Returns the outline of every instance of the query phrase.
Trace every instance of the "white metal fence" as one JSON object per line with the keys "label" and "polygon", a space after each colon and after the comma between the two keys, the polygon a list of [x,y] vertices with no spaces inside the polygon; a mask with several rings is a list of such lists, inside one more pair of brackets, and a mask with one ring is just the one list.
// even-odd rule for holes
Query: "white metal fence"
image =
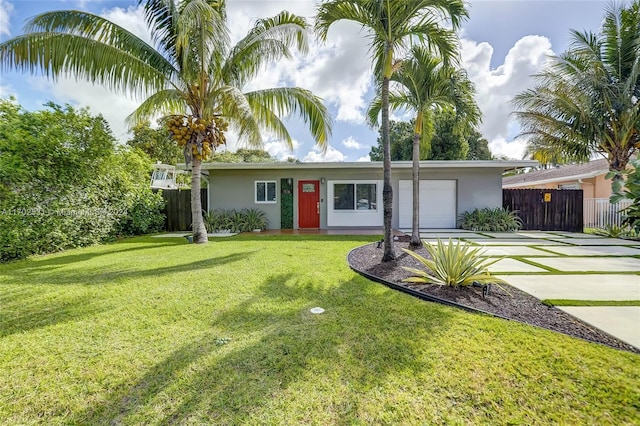
{"label": "white metal fence", "polygon": [[619,211],[631,205],[631,200],[623,200],[617,203],[611,204],[608,198],[591,198],[587,199],[584,199],[584,228],[604,228],[607,226],[620,226],[624,216],[625,215]]}

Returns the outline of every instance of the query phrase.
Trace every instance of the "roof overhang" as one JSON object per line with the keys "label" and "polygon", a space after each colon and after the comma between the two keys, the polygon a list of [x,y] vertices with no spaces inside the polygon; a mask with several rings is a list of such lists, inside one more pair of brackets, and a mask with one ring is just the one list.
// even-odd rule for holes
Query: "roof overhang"
{"label": "roof overhang", "polygon": [[587,173],[547,179],[526,181],[521,181],[517,183],[507,184],[503,184],[503,188],[506,189],[516,188],[526,186],[539,185],[583,179],[593,178],[606,173],[610,170],[606,169],[604,170],[600,170]]}
{"label": "roof overhang", "polygon": [[[202,163],[202,170],[273,170],[277,169],[288,170],[345,169],[370,169],[383,170],[383,162],[324,162],[304,163],[282,162],[256,163],[217,163]],[[420,161],[420,169],[494,169],[507,170],[521,168],[535,167],[539,165],[538,161],[528,160],[508,160],[504,161]],[[391,165],[391,169],[412,169],[412,161],[394,161]],[[177,168],[182,169],[186,169],[185,164],[178,164]]]}

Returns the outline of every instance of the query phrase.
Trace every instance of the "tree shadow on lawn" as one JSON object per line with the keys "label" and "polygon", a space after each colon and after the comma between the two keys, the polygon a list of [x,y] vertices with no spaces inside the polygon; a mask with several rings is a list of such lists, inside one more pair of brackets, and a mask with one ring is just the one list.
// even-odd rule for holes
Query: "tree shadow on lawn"
{"label": "tree shadow on lawn", "polygon": [[[389,377],[409,368],[419,370],[429,369],[414,350],[416,340],[431,340],[445,328],[450,313],[444,308],[431,309],[433,314],[421,315],[415,312],[416,304],[397,303],[398,298],[408,297],[379,288],[361,277],[355,277],[336,286],[319,284],[290,274],[268,277],[251,298],[216,314],[209,330],[201,338],[176,349],[125,390],[113,392],[108,399],[77,414],[72,423],[100,424],[157,423],[168,425],[178,423],[240,424],[255,422],[265,409],[268,415],[277,414],[277,409],[270,405],[286,405],[295,402],[292,414],[302,419],[311,414],[304,407],[323,405],[332,411],[329,416],[357,418],[358,404],[362,394],[384,385]],[[308,311],[313,306],[324,306],[325,314],[313,315]],[[311,395],[296,393],[299,387],[308,389]],[[340,383],[346,388],[336,393],[334,387]],[[334,379],[322,380],[324,375],[332,375]],[[231,338],[227,344],[216,339]],[[222,336],[213,330],[226,330]],[[293,391],[294,400],[286,396]]]}
{"label": "tree shadow on lawn", "polygon": [[[39,273],[50,271],[58,268],[76,263],[88,261],[102,256],[145,250],[149,250],[151,254],[155,250],[162,250],[166,248],[178,245],[187,244],[186,241],[153,241],[153,246],[148,245],[149,239],[142,241],[131,241],[127,242],[121,241],[109,244],[86,247],[39,256],[33,256],[28,258],[5,263],[0,263],[0,274],[19,269],[22,274]],[[141,244],[140,246],[123,248],[122,245],[128,243],[137,243]],[[76,252],[81,249],[80,253]]]}
{"label": "tree shadow on lawn", "polygon": [[[171,274],[197,271],[200,272],[221,265],[242,260],[251,256],[256,251],[232,253],[224,256],[219,256],[186,263],[178,263],[174,265],[159,267],[142,264],[126,269],[117,264],[110,268],[104,266],[84,267],[80,269],[48,271],[46,266],[43,275],[37,266],[29,268],[4,271],[4,284],[13,285],[35,285],[39,284],[46,285],[86,285],[119,284],[130,281],[152,277],[160,277]],[[2,286],[0,286],[0,292],[2,292]]]}
{"label": "tree shadow on lawn", "polygon": [[[93,298],[89,296],[67,297],[62,296],[55,299],[38,300],[31,303],[25,304],[22,299],[17,303],[8,303],[7,298],[2,297],[2,309],[0,309],[0,338],[9,336],[15,333],[21,333],[58,324],[75,321],[104,312],[109,308],[102,306],[98,307]],[[19,298],[19,293],[11,295]]]}

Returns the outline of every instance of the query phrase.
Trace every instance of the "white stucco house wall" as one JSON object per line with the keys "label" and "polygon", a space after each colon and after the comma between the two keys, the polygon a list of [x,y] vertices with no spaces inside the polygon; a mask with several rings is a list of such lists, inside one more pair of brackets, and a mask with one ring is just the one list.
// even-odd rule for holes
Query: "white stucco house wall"
{"label": "white stucco house wall", "polygon": [[[382,194],[383,178],[383,166],[380,162],[301,163],[273,162],[269,163],[204,163],[202,167],[203,176],[208,182],[208,205],[210,210],[256,208],[263,210],[269,218],[269,229],[329,229],[352,228],[383,228]],[[502,174],[504,170],[538,165],[537,161],[422,161],[420,167],[420,228],[452,229],[457,227],[458,217],[461,213],[478,208],[502,206]],[[412,162],[392,162],[392,180],[394,207],[392,226],[397,229],[410,228],[412,211]]]}

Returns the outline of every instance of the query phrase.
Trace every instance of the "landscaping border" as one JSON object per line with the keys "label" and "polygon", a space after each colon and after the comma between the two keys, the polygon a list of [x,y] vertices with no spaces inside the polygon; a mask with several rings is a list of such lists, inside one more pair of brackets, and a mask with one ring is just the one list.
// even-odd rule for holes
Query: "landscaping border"
{"label": "landscaping border", "polygon": [[[377,276],[358,269],[351,264],[350,257],[353,252],[365,246],[356,247],[349,251],[346,257],[347,263],[351,270],[368,279],[390,288],[412,296],[424,301],[433,302],[448,306],[454,307],[472,313],[487,315],[505,320],[517,322],[541,329],[558,333],[587,342],[601,345],[606,347],[638,354],[640,354],[640,349],[620,340],[619,338],[595,326],[586,323],[582,320],[566,312],[562,312],[577,321],[592,329],[597,331],[622,344],[622,346],[616,346],[578,336],[565,333],[538,325],[486,311],[448,300],[444,299],[411,289],[407,287],[396,284]],[[554,305],[549,308],[558,309]]]}

